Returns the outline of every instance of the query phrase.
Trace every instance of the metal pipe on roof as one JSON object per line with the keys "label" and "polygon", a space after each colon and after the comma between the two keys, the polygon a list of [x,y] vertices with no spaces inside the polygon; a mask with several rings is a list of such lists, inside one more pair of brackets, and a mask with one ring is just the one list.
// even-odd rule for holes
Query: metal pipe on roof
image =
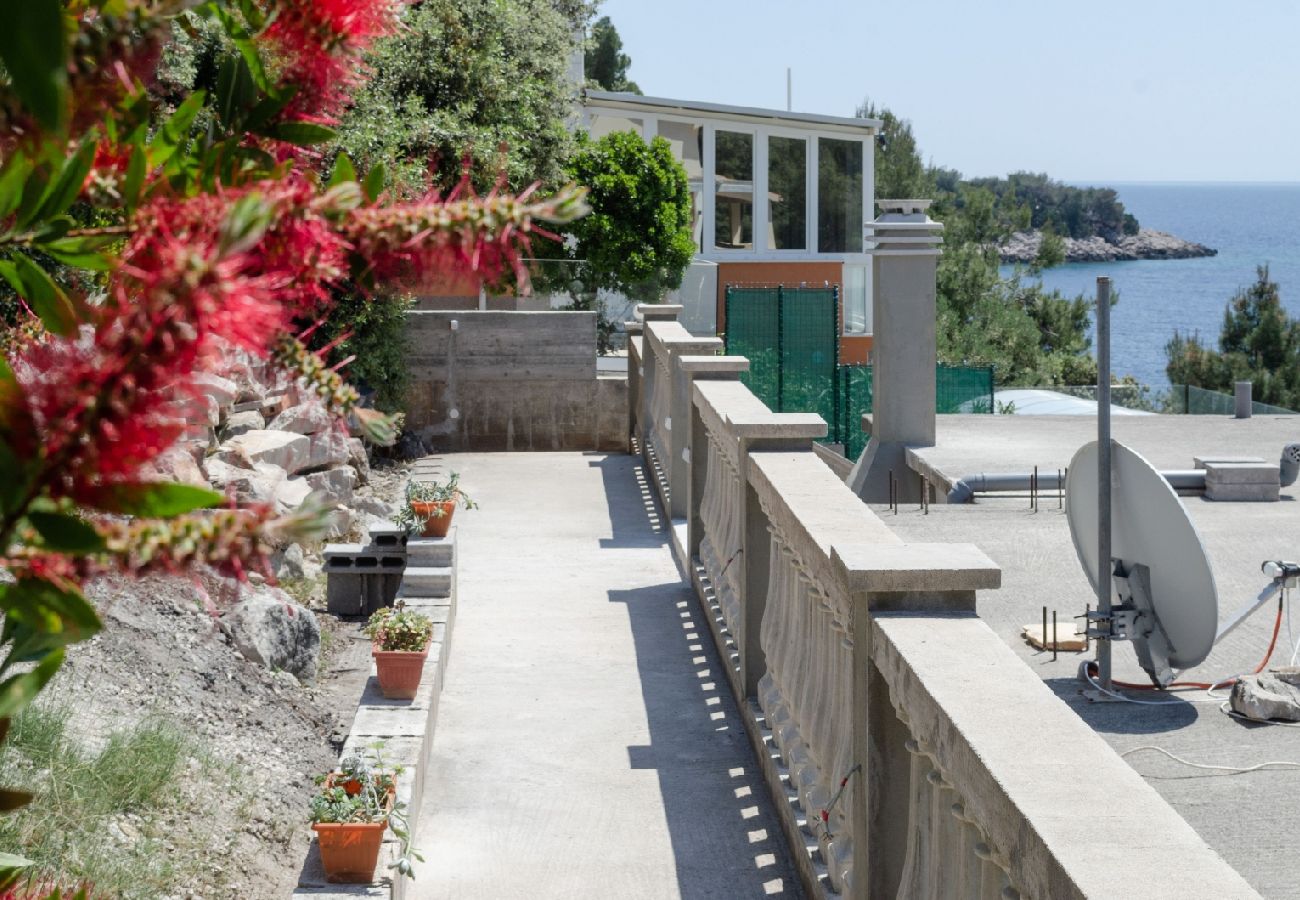
{"label": "metal pipe on roof", "polygon": [[[954,483],[947,494],[948,503],[970,503],[977,493],[990,493],[1026,491],[1031,489],[1034,476],[1032,472],[1015,473],[981,473],[965,476]],[[1206,470],[1168,470],[1160,473],[1174,490],[1191,491],[1204,491]],[[1042,472],[1038,476],[1038,491],[1063,490],[1065,477],[1059,470],[1055,474]]]}

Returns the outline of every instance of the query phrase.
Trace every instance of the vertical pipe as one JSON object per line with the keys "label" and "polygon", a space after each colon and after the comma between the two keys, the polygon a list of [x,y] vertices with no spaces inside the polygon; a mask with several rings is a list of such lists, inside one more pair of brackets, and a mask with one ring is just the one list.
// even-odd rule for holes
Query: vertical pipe
{"label": "vertical pipe", "polygon": [[1052,631],[1053,653],[1053,661],[1057,660],[1059,648],[1057,611],[1053,609],[1052,616]]}
{"label": "vertical pipe", "polygon": [[[1096,585],[1099,615],[1108,628],[1111,611],[1111,525],[1112,462],[1111,458],[1110,377],[1110,306],[1111,284],[1109,277],[1099,276],[1097,280],[1097,299],[1096,325],[1098,357],[1098,568]],[[1098,674],[1102,688],[1108,691],[1112,689],[1111,643],[1108,636],[1100,636],[1097,646]]]}
{"label": "vertical pipe", "polygon": [[1048,613],[1048,609],[1045,604],[1042,608],[1042,648],[1045,652],[1047,649],[1047,637],[1048,633],[1047,629]]}
{"label": "vertical pipe", "polygon": [[783,285],[777,285],[777,292],[777,409],[773,412],[784,412],[784,379],[785,365],[784,342],[784,302]]}

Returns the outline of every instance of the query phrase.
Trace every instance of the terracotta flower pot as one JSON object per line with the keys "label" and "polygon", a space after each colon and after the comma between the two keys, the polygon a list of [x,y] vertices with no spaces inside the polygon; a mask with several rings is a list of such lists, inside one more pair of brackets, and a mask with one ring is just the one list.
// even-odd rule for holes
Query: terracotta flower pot
{"label": "terracotta flower pot", "polygon": [[372,650],[372,656],[375,660],[380,687],[384,697],[391,699],[413,699],[420,685],[423,667],[429,651],[427,644],[423,651],[384,651],[376,648]]}
{"label": "terracotta flower pot", "polygon": [[[425,523],[421,536],[428,537],[446,537],[449,529],[456,506],[456,500],[449,501],[411,501],[412,511],[418,516],[424,517]],[[443,511],[440,515],[434,512],[439,509]]]}
{"label": "terracotta flower pot", "polygon": [[[387,826],[387,816],[382,821],[367,823],[313,823],[311,827],[317,833],[322,863],[328,880],[332,883],[357,883],[364,884],[373,882],[383,839]],[[385,803],[385,810],[391,811],[394,800],[394,792],[390,790]]]}

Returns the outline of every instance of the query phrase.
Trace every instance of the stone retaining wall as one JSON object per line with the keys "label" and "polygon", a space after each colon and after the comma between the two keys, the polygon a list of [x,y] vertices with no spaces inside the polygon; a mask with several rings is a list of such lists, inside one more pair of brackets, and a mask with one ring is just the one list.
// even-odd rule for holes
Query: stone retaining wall
{"label": "stone retaining wall", "polygon": [[626,450],[627,379],[596,375],[596,313],[588,312],[415,311],[408,313],[411,381],[407,404],[408,425],[443,451],[501,451]]}

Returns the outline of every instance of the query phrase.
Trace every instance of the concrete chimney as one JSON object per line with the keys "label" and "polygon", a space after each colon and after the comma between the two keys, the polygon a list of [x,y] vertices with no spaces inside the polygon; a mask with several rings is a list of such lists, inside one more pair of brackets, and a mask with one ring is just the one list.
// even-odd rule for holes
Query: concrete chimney
{"label": "concrete chimney", "polygon": [[878,200],[882,214],[866,227],[875,248],[867,251],[872,257],[874,330],[872,388],[873,402],[869,443],[849,476],[848,485],[867,502],[888,502],[891,470],[896,483],[896,498],[901,502],[919,502],[921,494],[917,477],[907,467],[904,450],[909,446],[934,446],[936,431],[936,277],[943,225],[928,218],[929,200]]}

